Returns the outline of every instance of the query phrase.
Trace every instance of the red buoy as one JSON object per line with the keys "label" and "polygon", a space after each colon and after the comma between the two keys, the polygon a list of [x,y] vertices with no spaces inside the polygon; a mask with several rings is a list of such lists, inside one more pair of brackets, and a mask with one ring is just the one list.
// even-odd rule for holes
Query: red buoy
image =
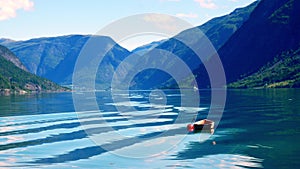
{"label": "red buoy", "polygon": [[193,132],[194,130],[194,125],[193,124],[189,124],[187,125],[187,129],[189,132]]}

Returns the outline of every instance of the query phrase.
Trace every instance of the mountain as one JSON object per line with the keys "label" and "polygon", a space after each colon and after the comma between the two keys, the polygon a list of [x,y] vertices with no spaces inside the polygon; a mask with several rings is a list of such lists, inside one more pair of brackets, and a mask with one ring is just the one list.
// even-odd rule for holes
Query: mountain
{"label": "mountain", "polygon": [[165,42],[167,40],[162,40],[160,41],[155,41],[145,45],[140,46],[135,49],[130,52],[140,55],[144,55],[145,54],[154,48]]}
{"label": "mountain", "polygon": [[286,51],[279,55],[271,62],[262,67],[259,71],[236,82],[230,83],[227,88],[300,88],[300,46],[295,52],[294,50]]}
{"label": "mountain", "polygon": [[20,61],[10,50],[5,47],[0,45],[0,55],[7,60],[11,62],[16,66],[21,69],[28,72],[28,70],[26,68]]}
{"label": "mountain", "polygon": [[[98,85],[98,89],[105,89],[109,87],[110,87],[111,80],[113,75],[114,71],[117,67],[130,53],[129,51],[123,48],[114,42],[111,38],[103,36],[98,36],[100,37],[93,37],[94,40],[97,39],[97,44],[98,52],[99,54],[105,52],[106,49],[111,48],[105,55],[103,60],[102,61],[98,66],[98,70],[96,76],[96,82]],[[78,48],[76,52],[74,52],[70,55],[68,55],[52,70],[48,72],[45,76],[46,77],[59,83],[63,83],[68,84],[72,83],[72,79],[74,67],[78,58],[81,47],[79,51],[79,48]]]}
{"label": "mountain", "polygon": [[[228,87],[236,87],[240,88],[251,87],[261,87],[265,85],[268,87],[298,87],[299,75],[297,74],[299,65],[297,52],[300,45],[300,1],[292,0],[261,0],[245,8],[235,10],[231,15],[240,16],[241,11],[248,11],[248,18],[238,23],[243,23],[236,28],[232,35],[226,34],[226,31],[217,31],[224,35],[225,39],[215,36],[215,40],[209,32],[214,30],[220,23],[215,26],[211,26],[212,21],[216,22],[217,20],[221,21],[220,18],[216,18],[205,24],[199,27],[203,30],[216,48],[223,64],[228,84]],[[197,78],[197,83],[202,88],[210,87],[210,80],[204,66],[201,61],[197,60],[193,51],[187,49],[185,45],[176,39],[180,38],[188,39],[190,44],[197,44],[201,50],[207,47],[202,43],[202,39],[197,38],[196,33],[192,31],[197,29],[193,28],[185,31],[155,48],[170,51],[181,58],[191,69],[195,69],[193,73]],[[157,79],[161,82],[170,76],[153,71],[148,74],[144,73],[149,80],[156,82],[152,79]],[[162,85],[168,88],[177,87],[172,78]],[[193,82],[190,77],[186,77],[183,83],[190,87]],[[203,59],[202,61],[213,64],[211,61],[212,59],[208,57]],[[228,17],[227,22],[235,21],[234,17]],[[180,71],[180,66],[177,71]]]}
{"label": "mountain", "polygon": [[192,39],[194,39],[195,43],[199,42],[200,39],[195,39],[193,35],[195,31],[199,31],[196,29],[200,29],[207,37],[211,42],[215,48],[217,50],[224,45],[231,36],[249,19],[249,17],[258,4],[259,2],[260,1],[256,1],[245,7],[236,9],[232,12],[230,14],[219,17],[214,18],[200,26],[184,31],[178,36],[187,36],[191,38]]}
{"label": "mountain", "polygon": [[[268,63],[272,62],[276,56],[280,55],[286,51],[294,50],[295,51],[299,48],[300,42],[300,1],[296,0],[262,0],[251,15],[248,21],[244,23],[242,27],[234,34],[218,52],[223,64],[226,74],[227,80],[229,83],[237,81],[255,73]],[[290,57],[296,56],[292,54]]]}
{"label": "mountain", "polygon": [[[69,89],[61,87],[58,85],[48,80],[41,78],[26,71],[16,66],[14,63],[7,59],[8,58],[16,58],[13,53],[6,48],[2,46],[0,46],[0,93],[2,94],[19,93],[36,92],[51,91],[66,91]],[[3,53],[5,57],[2,55]]]}
{"label": "mountain", "polygon": [[[39,76],[43,77],[48,78],[48,73],[54,70],[59,63],[67,57],[75,55],[79,53],[82,47],[85,43],[88,40],[89,36],[74,35],[72,36],[64,36],[58,37],[42,38],[32,39],[24,41],[14,41],[6,44],[6,48],[7,46],[11,51],[15,53],[16,55],[27,68],[30,72]],[[60,82],[56,79],[50,79],[56,82]]]}
{"label": "mountain", "polygon": [[[165,41],[147,45],[137,49],[137,51],[147,52],[134,62],[138,65],[143,65],[139,70],[144,66],[150,66],[149,69],[139,72],[134,78],[131,85],[132,89],[144,89],[156,87],[177,87],[169,72],[155,69],[161,66],[167,69],[173,69],[180,74],[183,68],[177,65],[177,61],[181,61],[191,69],[197,78],[198,85],[205,88],[210,86],[209,78],[205,68],[202,62],[212,63],[212,53],[206,53],[210,46],[203,40],[207,37],[218,52],[223,64],[225,70],[227,81],[230,87],[258,87],[266,84],[270,87],[275,86],[289,86],[294,87],[298,86],[298,74],[293,71],[298,71],[298,51],[300,44],[300,1],[296,0],[260,0],[244,8],[240,8],[227,15],[213,19],[206,23],[198,27],[186,30],[172,38]],[[75,35],[64,36],[49,38],[41,38],[24,41],[3,41],[21,60],[30,72],[46,77],[60,83],[71,83],[74,66],[82,47],[91,36]],[[96,77],[96,84],[103,84],[102,88],[108,87],[114,71],[123,60],[131,53],[117,44],[110,37],[98,37],[102,44],[96,47],[102,50],[102,54],[105,49],[112,47],[110,51],[106,53],[105,58],[100,65]],[[192,46],[203,52],[201,61],[189,46]],[[189,86],[194,83],[190,77],[184,77],[186,81],[181,81]],[[197,32],[200,28],[206,35],[199,38]],[[283,76],[280,72],[286,72],[291,76],[287,77]],[[283,65],[294,66],[296,69],[288,69]],[[256,78],[264,78],[259,82],[252,79]],[[178,56],[179,60],[175,61],[174,56]],[[185,39],[187,43],[183,43],[180,39]],[[83,76],[94,76],[85,74]],[[277,78],[274,76],[281,76]]]}
{"label": "mountain", "polygon": [[[256,1],[245,7],[236,9],[232,12],[230,14],[219,17],[214,18],[210,20],[202,25],[186,30],[182,32],[178,35],[176,36],[181,36],[188,37],[195,42],[192,43],[198,43],[196,42],[200,40],[199,39],[195,39],[193,35],[200,29],[208,38],[217,50],[234,34],[234,32],[238,30],[242,25],[245,21],[247,21],[251,13],[255,8],[259,2],[260,1]],[[139,54],[139,51],[149,51],[155,47],[162,45],[164,45],[158,48],[167,49],[169,49],[171,45],[175,46],[177,42],[174,39],[170,38],[172,39],[152,42],[149,44],[144,45],[133,50],[132,52],[135,53]],[[180,49],[174,49],[174,53],[175,52]],[[185,49],[181,49],[183,50],[187,50],[186,47]]]}
{"label": "mountain", "polygon": [[[69,35],[67,36],[45,38],[40,38],[23,41],[15,41],[4,39],[0,40],[0,44],[4,44],[12,51],[16,54],[16,55],[30,72],[37,75],[51,80],[57,83],[64,84],[70,84],[72,81],[73,70],[78,56],[82,48],[91,36],[87,35]],[[244,8],[238,9],[228,15],[213,19],[207,23],[199,27],[207,36],[217,48],[223,44],[233,32],[237,29],[248,19],[249,15],[256,5],[256,3],[254,3],[249,6]],[[122,60],[131,53],[117,44],[111,39],[103,36],[103,41],[102,48],[104,49],[113,44],[113,49],[109,52],[99,67],[96,80],[98,84],[107,84],[111,79],[113,72]],[[142,47],[135,50],[135,53],[139,51],[143,54],[154,49],[162,49],[179,56],[191,69],[195,69],[202,63],[197,56],[185,45],[173,38],[169,39],[170,40],[156,42]],[[134,80],[133,84],[138,87],[149,88],[156,86],[166,81],[171,78],[169,75],[156,70],[151,70],[149,71],[141,72]],[[196,29],[190,29],[179,34],[178,38],[183,36],[194,44],[199,43],[199,39],[195,39],[193,33]],[[152,61],[154,60],[146,61],[141,59],[140,63]],[[172,62],[166,64],[171,66]],[[104,85],[103,88],[107,87],[109,85]],[[167,59],[165,62],[169,62]]]}
{"label": "mountain", "polygon": [[9,43],[13,42],[15,41],[10,39],[4,38],[0,38],[0,44],[4,45],[4,46]]}
{"label": "mountain", "polygon": [[[25,41],[14,41],[6,44],[9,49],[11,49],[28,69],[32,73],[37,75],[51,80],[57,83],[64,84],[68,84],[72,83],[72,79],[73,71],[77,58],[79,55],[81,50],[85,44],[92,36],[90,35],[70,35],[66,36],[53,37],[45,38],[41,38],[33,39]],[[112,75],[113,71],[116,67],[130,52],[118,45],[109,37],[99,36],[99,42],[102,42],[96,47],[105,49],[114,46],[107,54],[103,63],[99,66],[99,70],[97,76],[98,83],[107,83]]]}
{"label": "mountain", "polygon": [[[145,55],[154,55],[151,57],[155,58],[160,59],[161,63],[163,61],[161,56],[166,54],[162,53],[153,52],[156,50],[162,50],[170,53],[178,57],[186,63],[191,70],[197,69],[201,65],[201,61],[197,55],[193,52],[189,46],[193,46],[204,53],[208,51],[207,42],[210,43],[211,42],[217,51],[248,19],[252,11],[257,7],[258,1],[251,4],[246,7],[237,9],[227,15],[221,17],[215,18],[200,26],[186,30],[180,33],[174,37],[167,40],[160,44],[154,48],[151,44],[142,47],[143,50],[150,51]],[[151,88],[159,86],[168,86],[172,85],[173,81],[170,75],[159,70],[150,70],[142,72],[138,77],[134,79],[134,83],[133,88]],[[210,42],[207,41],[205,37],[199,37],[198,35],[199,29],[203,32],[206,37],[210,40]],[[177,39],[182,39],[186,40],[190,44],[185,44]],[[149,60],[153,62],[151,64],[148,59],[148,65],[155,64],[156,60]],[[143,59],[139,62],[145,62]],[[170,63],[167,64],[171,67]]]}

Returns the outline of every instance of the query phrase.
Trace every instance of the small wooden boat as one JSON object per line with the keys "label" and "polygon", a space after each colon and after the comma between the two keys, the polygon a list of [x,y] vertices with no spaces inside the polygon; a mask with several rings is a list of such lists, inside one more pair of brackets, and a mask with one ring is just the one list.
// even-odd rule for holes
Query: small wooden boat
{"label": "small wooden boat", "polygon": [[206,119],[204,119],[199,121],[198,121],[191,124],[188,124],[187,126],[187,130],[190,132],[195,132],[193,133],[202,132],[206,132],[213,133],[214,131],[214,121]]}

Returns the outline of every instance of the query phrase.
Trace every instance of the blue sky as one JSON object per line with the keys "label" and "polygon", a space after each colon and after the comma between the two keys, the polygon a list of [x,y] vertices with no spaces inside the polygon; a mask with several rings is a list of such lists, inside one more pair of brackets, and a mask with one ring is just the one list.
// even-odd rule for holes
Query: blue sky
{"label": "blue sky", "polygon": [[232,11],[236,8],[245,6],[255,1],[256,0],[0,0],[0,38],[8,38],[16,40],[23,40],[40,37],[46,37],[73,34],[93,34],[108,24],[124,17],[144,13],[158,13],[167,14],[180,17],[195,26],[200,25],[212,18],[226,14]]}

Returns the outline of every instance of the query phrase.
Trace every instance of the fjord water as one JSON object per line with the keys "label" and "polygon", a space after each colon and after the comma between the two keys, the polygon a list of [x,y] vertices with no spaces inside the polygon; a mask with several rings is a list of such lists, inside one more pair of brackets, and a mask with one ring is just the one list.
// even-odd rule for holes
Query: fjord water
{"label": "fjord water", "polygon": [[[300,89],[264,89],[260,90],[228,90],[225,110],[219,125],[212,136],[207,140],[202,141],[199,133],[195,134],[175,133],[167,136],[156,134],[170,129],[180,110],[184,113],[198,112],[198,118],[206,118],[210,104],[210,92],[206,90],[200,90],[200,108],[180,107],[181,93],[176,90],[164,90],[167,105],[149,105],[149,91],[132,91],[129,96],[133,106],[141,111],[121,113],[114,108],[116,104],[127,107],[129,103],[113,103],[108,92],[97,92],[97,100],[99,104],[99,110],[75,113],[71,93],[60,93],[14,96],[0,96],[0,168],[12,168],[16,167],[25,168],[68,168],[72,167],[83,168],[300,168],[300,147],[299,143],[300,137]],[[144,158],[133,158],[120,155],[128,153],[136,147],[149,145],[149,143],[162,143],[168,136],[176,141],[178,134],[186,136],[167,151],[163,151],[155,156]],[[88,128],[92,129],[95,135],[103,136],[106,145],[110,145],[114,148],[108,152],[103,147],[96,145],[82,129],[77,113],[83,114],[83,118]],[[106,138],[110,135],[105,126],[95,127],[104,121],[117,131],[125,135],[125,139],[112,141]],[[147,137],[149,138],[144,142],[127,142],[132,138]],[[185,130],[186,124],[178,124],[177,128]],[[85,93],[76,93],[85,97]],[[96,118],[100,114],[102,121]],[[86,103],[81,104],[87,104],[90,98],[86,98]],[[143,152],[135,152],[135,154],[143,154]],[[151,140],[153,134],[156,138]],[[152,106],[151,110],[147,109]]]}

